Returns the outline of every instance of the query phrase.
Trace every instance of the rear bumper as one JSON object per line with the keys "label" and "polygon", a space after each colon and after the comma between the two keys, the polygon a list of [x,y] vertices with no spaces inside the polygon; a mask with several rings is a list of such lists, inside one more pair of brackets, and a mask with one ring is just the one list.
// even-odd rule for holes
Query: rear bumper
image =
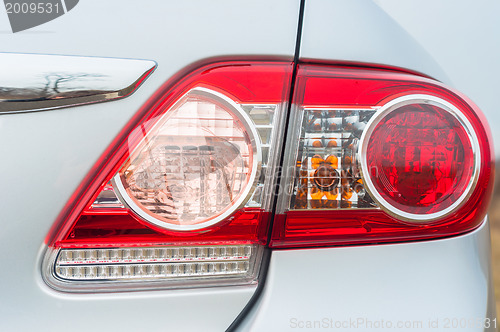
{"label": "rear bumper", "polygon": [[238,330],[272,331],[295,330],[323,330],[366,331],[390,329],[402,329],[406,331],[439,330],[457,328],[468,331],[496,330],[494,326],[496,316],[494,294],[491,276],[489,224],[486,220],[480,228],[463,236],[441,240],[403,244],[318,249],[273,251],[266,280],[261,294],[239,326]]}

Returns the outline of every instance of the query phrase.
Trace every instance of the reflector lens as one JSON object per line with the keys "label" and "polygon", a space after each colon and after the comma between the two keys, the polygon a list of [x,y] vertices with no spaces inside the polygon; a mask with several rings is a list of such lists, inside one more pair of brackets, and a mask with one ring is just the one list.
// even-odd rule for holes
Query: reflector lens
{"label": "reflector lens", "polygon": [[[475,162],[476,158],[471,135],[463,121],[446,106],[444,101],[440,104],[423,99],[419,101],[411,101],[413,97],[409,96],[399,99],[401,104],[392,105],[388,111],[382,110],[380,116],[375,119],[373,131],[364,138],[366,143],[366,167],[364,171],[369,189],[375,198],[382,197],[381,205],[401,218],[414,219],[418,218],[428,220],[442,216],[461,203],[475,181]],[[430,96],[426,98],[436,100]]]}

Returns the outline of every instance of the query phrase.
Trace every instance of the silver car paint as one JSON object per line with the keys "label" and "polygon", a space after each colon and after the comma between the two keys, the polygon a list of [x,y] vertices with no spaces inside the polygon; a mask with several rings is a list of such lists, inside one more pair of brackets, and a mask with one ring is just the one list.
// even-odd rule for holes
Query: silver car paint
{"label": "silver car paint", "polygon": [[[117,0],[102,2],[94,0],[82,2],[67,15],[37,28],[15,35],[5,32],[0,34],[0,51],[152,59],[158,62],[159,68],[132,97],[107,104],[81,107],[40,113],[0,116],[0,153],[3,161],[0,165],[0,220],[0,245],[3,272],[0,294],[1,330],[137,330],[156,329],[201,330],[224,330],[238,314],[254,292],[252,288],[232,288],[92,295],[83,296],[62,294],[51,291],[40,278],[38,251],[51,224],[84,175],[123,125],[160,85],[182,67],[203,58],[221,55],[261,54],[293,56],[299,1],[190,1],[173,3],[160,1],[126,3]],[[273,254],[265,290],[258,305],[241,327],[256,330],[289,329],[289,318],[314,319],[323,315],[353,314],[346,311],[387,314],[391,317],[424,317],[425,311],[411,314],[419,308],[429,305],[440,309],[450,307],[456,313],[492,315],[489,281],[489,237],[486,223],[481,229],[464,236],[445,240],[395,245],[280,251]],[[413,25],[403,26],[399,19],[403,14],[394,9],[389,16],[371,2],[335,1],[331,2],[307,0],[301,56],[305,58],[373,62],[417,70],[451,85],[456,69],[443,71],[446,61],[433,61],[434,49],[423,47],[426,38],[433,39],[429,31],[421,33],[418,41],[408,33]],[[0,30],[8,31],[7,16],[0,10]],[[437,278],[446,289],[425,288]],[[406,265],[394,267],[394,261],[412,258]],[[372,276],[383,285],[361,283]],[[330,307],[322,306],[320,298],[329,300]],[[466,296],[457,300],[457,291],[463,291]],[[468,94],[467,90],[457,84],[457,88]],[[382,261],[390,270],[380,267]]]}

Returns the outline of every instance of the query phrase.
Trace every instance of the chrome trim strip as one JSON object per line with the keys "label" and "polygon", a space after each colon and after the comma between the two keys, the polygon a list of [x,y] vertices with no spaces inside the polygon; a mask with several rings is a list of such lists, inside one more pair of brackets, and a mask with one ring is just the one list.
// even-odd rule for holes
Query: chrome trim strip
{"label": "chrome trim strip", "polygon": [[70,56],[8,53],[0,53],[0,114],[40,111],[102,102],[124,98],[132,94],[153,71],[157,66],[155,61],[147,60]]}

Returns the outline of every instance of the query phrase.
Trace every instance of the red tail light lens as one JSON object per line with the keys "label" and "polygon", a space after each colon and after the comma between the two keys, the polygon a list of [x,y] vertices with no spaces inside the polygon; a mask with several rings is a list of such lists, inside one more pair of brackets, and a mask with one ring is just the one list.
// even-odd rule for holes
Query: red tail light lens
{"label": "red tail light lens", "polygon": [[304,64],[299,66],[293,103],[296,107],[290,120],[288,143],[284,165],[289,171],[284,181],[291,185],[281,199],[274,225],[271,246],[275,248],[389,242],[436,238],[464,233],[477,227],[483,221],[491,193],[492,162],[491,141],[486,124],[480,112],[472,103],[435,81],[418,76],[386,70],[334,67]]}
{"label": "red tail light lens", "polygon": [[393,214],[398,218],[410,221],[423,222],[441,218],[461,205],[475,185],[481,161],[477,139],[467,118],[453,105],[437,97],[426,95],[410,95],[397,98],[384,106],[373,119],[361,140],[360,151],[360,168],[364,174],[365,184],[371,195],[389,213]]}

